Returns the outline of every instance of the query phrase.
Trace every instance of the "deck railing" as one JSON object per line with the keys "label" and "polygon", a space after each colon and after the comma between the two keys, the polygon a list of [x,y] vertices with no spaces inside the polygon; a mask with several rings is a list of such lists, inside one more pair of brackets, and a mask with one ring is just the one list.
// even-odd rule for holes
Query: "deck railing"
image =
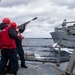
{"label": "deck railing", "polygon": [[[39,42],[37,46],[37,44],[33,45],[29,43],[28,44],[28,40],[27,43],[24,43],[23,41],[23,46],[25,53],[25,59],[28,61],[33,61],[46,62],[50,62],[57,63],[58,59],[58,50],[54,49],[56,48],[59,49],[59,47],[58,46],[54,47],[50,44],[46,45],[38,45],[40,44]],[[68,54],[67,53],[65,54],[62,55],[64,56],[60,57],[60,62],[62,62],[69,61],[69,57],[70,58]],[[52,38],[49,39],[52,40]],[[64,53],[66,52],[62,52]],[[40,40],[40,39],[39,38],[39,40]]]}

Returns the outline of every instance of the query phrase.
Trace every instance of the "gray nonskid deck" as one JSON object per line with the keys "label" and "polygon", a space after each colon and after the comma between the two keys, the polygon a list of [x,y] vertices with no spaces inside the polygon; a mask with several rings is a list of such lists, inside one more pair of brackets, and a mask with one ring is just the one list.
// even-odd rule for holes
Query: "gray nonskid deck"
{"label": "gray nonskid deck", "polygon": [[[51,63],[47,63],[43,64],[42,62],[34,62],[28,61],[27,63],[26,61],[26,65],[29,67],[27,69],[19,67],[18,74],[16,75],[63,75],[65,71],[67,64],[68,63],[63,63],[59,65],[61,66],[57,67],[56,64]],[[75,75],[75,71],[74,70],[73,75]],[[8,73],[7,75],[9,75]]]}
{"label": "gray nonskid deck", "polygon": [[53,66],[49,64],[37,63],[33,63],[35,62],[27,64],[28,66],[28,68],[27,69],[19,68],[18,75],[56,75],[59,71],[52,67]]}

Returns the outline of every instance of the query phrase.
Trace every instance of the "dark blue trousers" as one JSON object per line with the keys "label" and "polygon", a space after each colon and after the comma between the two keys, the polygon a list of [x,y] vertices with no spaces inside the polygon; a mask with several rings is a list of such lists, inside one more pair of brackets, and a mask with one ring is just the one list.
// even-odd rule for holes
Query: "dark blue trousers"
{"label": "dark blue trousers", "polygon": [[16,49],[10,49],[12,50],[4,49],[2,50],[1,51],[1,58],[0,69],[0,73],[3,72],[7,64],[8,60],[9,60],[11,67],[11,71],[13,72],[17,72],[18,70],[18,62]]}
{"label": "dark blue trousers", "polygon": [[21,66],[24,66],[25,64],[24,52],[22,45],[18,45],[20,46],[17,46],[17,52],[21,60]]}
{"label": "dark blue trousers", "polygon": [[[25,63],[24,52],[22,45],[18,45],[16,49],[17,53],[19,56],[21,60],[21,66],[25,66]],[[12,65],[10,60],[8,64],[8,68],[10,71],[10,68]]]}

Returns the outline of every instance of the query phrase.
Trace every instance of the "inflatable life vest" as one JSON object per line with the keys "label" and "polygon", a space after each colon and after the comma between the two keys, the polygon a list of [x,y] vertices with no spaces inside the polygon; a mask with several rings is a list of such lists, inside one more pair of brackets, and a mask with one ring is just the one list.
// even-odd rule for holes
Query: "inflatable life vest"
{"label": "inflatable life vest", "polygon": [[8,26],[6,27],[2,30],[0,32],[0,45],[1,49],[11,49],[16,48],[16,44],[14,39],[10,38],[8,32],[9,27]]}

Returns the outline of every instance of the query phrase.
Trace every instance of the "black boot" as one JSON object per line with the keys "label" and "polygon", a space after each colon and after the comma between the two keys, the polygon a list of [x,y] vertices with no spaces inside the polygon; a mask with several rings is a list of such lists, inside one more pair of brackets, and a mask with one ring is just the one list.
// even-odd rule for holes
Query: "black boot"
{"label": "black boot", "polygon": [[29,68],[25,65],[21,65],[22,68]]}
{"label": "black boot", "polygon": [[10,70],[8,68],[4,70],[2,74],[3,75],[9,73]]}
{"label": "black boot", "polygon": [[17,72],[14,72],[10,71],[9,74],[17,75]]}
{"label": "black boot", "polygon": [[1,73],[0,71],[0,75],[4,75]]}
{"label": "black boot", "polygon": [[14,72],[13,75],[17,75],[17,72]]}
{"label": "black boot", "polygon": [[72,75],[70,74],[66,72],[65,71],[65,75]]}

